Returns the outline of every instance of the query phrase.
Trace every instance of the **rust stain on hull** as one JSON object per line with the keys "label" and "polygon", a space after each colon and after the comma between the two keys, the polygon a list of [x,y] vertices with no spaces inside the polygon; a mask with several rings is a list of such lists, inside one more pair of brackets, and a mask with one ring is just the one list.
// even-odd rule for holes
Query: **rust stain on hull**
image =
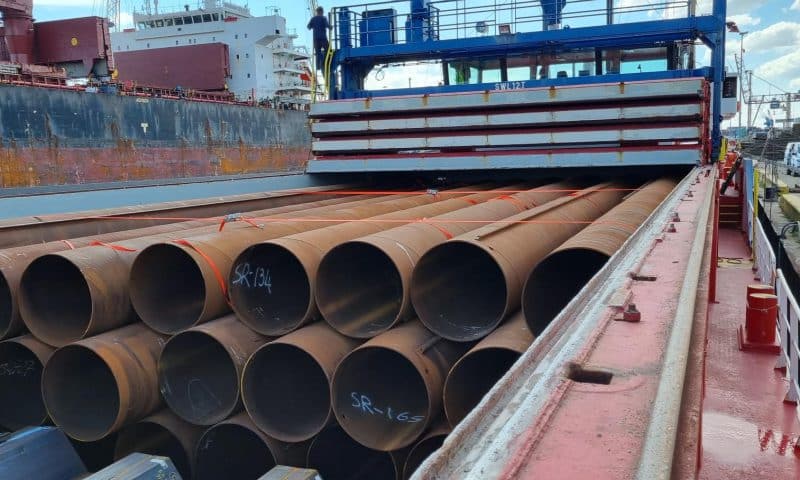
{"label": "rust stain on hull", "polygon": [[23,148],[13,145],[0,148],[0,187],[26,187],[46,185],[77,184],[118,181],[145,180],[289,171],[303,168],[309,157],[309,148],[281,146],[251,146],[243,143],[233,146],[136,147],[130,142],[117,142],[116,146],[104,148],[59,147],[55,145],[43,147]]}

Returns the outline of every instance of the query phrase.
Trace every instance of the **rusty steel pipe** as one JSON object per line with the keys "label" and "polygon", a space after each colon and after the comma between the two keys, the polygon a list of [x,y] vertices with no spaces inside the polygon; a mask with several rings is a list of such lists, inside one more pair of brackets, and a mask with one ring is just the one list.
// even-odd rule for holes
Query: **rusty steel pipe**
{"label": "rusty steel pipe", "polygon": [[418,261],[412,276],[410,294],[417,316],[427,327],[444,338],[456,341],[473,341],[486,336],[499,325],[506,316],[519,308],[523,282],[536,264],[549,253],[620,202],[625,193],[621,185],[606,183],[590,188],[511,217],[504,222],[483,227],[473,232],[457,237],[430,250]]}
{"label": "rusty steel pipe", "polygon": [[[10,248],[88,236],[95,236],[119,231],[173,223],[175,217],[207,218],[226,215],[232,212],[252,211],[299,204],[314,200],[328,199],[338,197],[335,191],[350,187],[344,185],[331,185],[331,186],[217,197],[95,210],[55,215],[47,215],[0,220],[0,249]],[[325,194],[326,189],[334,193]]]}
{"label": "rusty steel pipe", "polygon": [[[230,311],[230,306],[226,297],[227,284],[224,290],[219,282],[227,283],[234,259],[250,246],[271,239],[325,227],[335,223],[362,219],[396,210],[438,201],[433,195],[416,195],[403,196],[389,195],[393,198],[352,202],[344,206],[330,206],[306,211],[295,216],[304,221],[293,221],[287,217],[285,221],[269,222],[264,229],[253,228],[228,233],[224,232],[186,238],[191,246],[173,243],[161,243],[148,247],[137,258],[131,270],[131,299],[135,310],[145,323],[163,333],[174,333],[215,318]],[[270,272],[262,270],[239,273],[245,281],[268,294],[273,285]],[[235,277],[232,283],[240,280]]]}
{"label": "rusty steel pipe", "polygon": [[241,410],[240,383],[245,363],[253,352],[269,340],[240,323],[232,314],[225,317],[187,330],[168,340],[158,361],[158,381],[163,398],[171,410],[185,421],[197,425],[212,425]]}
{"label": "rusty steel pipe", "polygon": [[[131,229],[96,235],[67,239],[11,248],[0,251],[0,339],[9,338],[24,332],[24,325],[20,316],[17,297],[22,274],[29,264],[42,255],[85,247],[94,242],[115,243],[141,237],[149,237],[173,232],[192,230],[189,234],[216,230],[221,220],[213,218],[200,219],[170,223],[142,228]],[[217,215],[225,215],[233,213],[240,213],[250,216],[260,213],[286,212],[305,208],[295,203],[281,205],[289,198],[269,199],[278,206],[253,212],[248,210],[251,206],[263,204],[263,201],[254,202],[246,199],[254,195],[245,195],[244,201],[238,197],[221,197],[219,205],[207,212]],[[321,200],[326,199],[333,203],[353,201],[356,197],[339,197],[334,194],[326,195],[317,195],[307,194],[304,198]],[[238,201],[228,201],[227,198],[236,198]],[[258,193],[256,198],[263,195]]]}
{"label": "rusty steel pipe", "polygon": [[529,327],[534,334],[539,335],[558,314],[648,217],[676,186],[677,182],[671,179],[663,178],[652,182],[644,186],[579,233],[569,239],[539,262],[527,277],[522,296],[522,308]]}
{"label": "rusty steel pipe", "polygon": [[165,341],[165,337],[154,332],[141,324],[134,324],[71,344],[55,351],[44,368],[42,379],[42,388],[45,406],[55,424],[62,428],[71,437],[85,442],[98,440],[128,424],[138,421],[157,410],[161,405],[156,372],[156,361]]}
{"label": "rusty steel pipe", "polygon": [[[141,251],[151,245],[188,236],[219,231],[219,225],[205,224],[188,230],[181,228],[187,224],[179,224],[177,229],[166,226],[165,231],[154,235],[128,239],[110,244],[93,240],[85,247],[51,253],[38,257],[30,263],[23,273],[20,282],[18,296],[20,313],[25,324],[31,332],[41,340],[53,346],[60,346],[125,325],[136,319],[129,298],[129,276],[132,263]],[[252,212],[248,215],[295,215],[308,204],[286,206]],[[257,228],[243,222],[226,225],[224,231],[233,232],[244,229]],[[336,199],[314,202],[316,206],[339,205],[346,200]]]}
{"label": "rusty steel pipe", "polygon": [[155,235],[173,231],[182,228],[196,228],[209,225],[209,220],[195,220],[186,222],[174,223],[139,229],[128,230],[95,236],[77,238],[66,241],[58,241],[0,250],[0,339],[9,338],[19,334],[24,331],[24,325],[19,313],[18,300],[18,294],[21,278],[24,271],[31,263],[40,256],[50,253],[88,246],[91,242],[117,242],[141,236]]}
{"label": "rusty steel pipe", "polygon": [[443,399],[445,412],[450,425],[454,427],[474,409],[491,389],[533,342],[534,337],[528,328],[520,311],[482,340],[457,362],[450,371],[445,382]]}
{"label": "rusty steel pipe", "polygon": [[135,452],[166,457],[170,458],[181,476],[187,479],[192,477],[197,442],[203,433],[203,428],[189,424],[167,410],[163,410],[157,413],[124,428],[118,432],[114,453],[114,461],[119,460]]}
{"label": "rusty steel pipe", "polygon": [[404,451],[394,452],[385,452],[368,448],[360,444],[353,439],[338,425],[331,425],[323,430],[311,443],[308,453],[307,467],[316,469],[324,480],[368,480],[379,479],[384,480],[399,479],[402,473],[404,457],[408,453]]}
{"label": "rusty steel pipe", "polygon": [[[439,215],[484,202],[500,195],[489,191],[445,200],[369,218],[371,222],[345,223],[272,240],[251,246],[238,256],[231,269],[230,294],[232,306],[239,319],[255,330],[266,335],[283,335],[319,318],[315,297],[317,270],[323,256],[340,243],[398,226],[402,222],[409,223],[432,216]],[[259,269],[269,271],[275,281],[272,289],[267,293],[251,285],[241,273]]]}
{"label": "rusty steel pipe", "polygon": [[42,397],[41,382],[43,368],[55,349],[37,340],[33,336],[27,335],[0,342],[0,425],[11,431],[15,431],[23,427],[40,425],[49,421]]}
{"label": "rusty steel pipe", "polygon": [[326,324],[319,322],[305,327],[262,346],[249,357],[242,378],[242,397],[247,411],[253,421],[262,431],[279,440],[287,442],[298,442],[310,439],[332,421],[330,382],[336,367],[342,358],[358,346],[360,342],[341,335]]}
{"label": "rusty steel pipe", "polygon": [[439,337],[428,330],[417,320],[403,324],[372,339],[349,354],[341,361],[335,372],[332,383],[333,408],[337,421],[348,434],[361,444],[373,449],[385,451],[397,450],[411,445],[442,412],[442,392],[445,379],[451,367],[469,348],[468,344],[452,342]]}
{"label": "rusty steel pipe", "polygon": [[412,272],[419,258],[430,249],[454,236],[466,233],[482,226],[482,222],[496,221],[537,206],[567,194],[574,184],[563,182],[555,183],[430,218],[428,223],[416,223],[402,226],[340,244],[325,255],[317,271],[316,303],[323,318],[336,329],[346,335],[358,338],[370,338],[413,316],[409,288]]}
{"label": "rusty steel pipe", "polygon": [[304,466],[308,450],[308,442],[299,444],[288,444],[271,438],[259,430],[250,420],[244,412],[207,429],[198,442],[196,456],[195,480],[212,480],[227,479],[256,480],[276,465],[283,465],[300,467]]}
{"label": "rusty steel pipe", "polygon": [[451,430],[445,421],[441,421],[436,424],[411,448],[403,468],[403,480],[407,480],[411,478],[419,466],[432,454],[441,447]]}

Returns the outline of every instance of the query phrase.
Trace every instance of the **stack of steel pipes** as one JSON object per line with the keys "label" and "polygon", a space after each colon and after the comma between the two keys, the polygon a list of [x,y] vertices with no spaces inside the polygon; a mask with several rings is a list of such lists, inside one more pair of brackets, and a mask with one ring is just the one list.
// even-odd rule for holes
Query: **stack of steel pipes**
{"label": "stack of steel pipes", "polygon": [[[638,188],[622,183],[559,182],[533,187],[525,184],[469,186],[433,192],[362,192],[358,195],[313,193],[303,202],[262,208],[231,224],[183,222],[0,251],[0,331],[6,340],[0,342],[0,425],[11,429],[53,421],[84,448],[111,444],[108,462],[136,451],[170,457],[185,479],[257,478],[277,464],[317,468],[324,479],[408,478],[515,362],[579,286],[603,265],[592,261],[584,271],[564,276],[547,266],[563,256],[562,273],[583,267],[584,250],[610,257],[674,187],[672,180],[657,180]],[[542,285],[553,291],[551,305]]]}

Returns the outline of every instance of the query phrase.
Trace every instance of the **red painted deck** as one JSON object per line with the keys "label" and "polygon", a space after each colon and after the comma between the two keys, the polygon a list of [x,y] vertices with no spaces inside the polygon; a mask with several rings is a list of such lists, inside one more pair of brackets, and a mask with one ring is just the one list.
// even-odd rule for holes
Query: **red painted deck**
{"label": "red painted deck", "polygon": [[665,231],[643,260],[638,272],[653,281],[631,280],[618,293],[637,305],[643,319],[638,323],[614,322],[612,312],[597,326],[594,339],[574,361],[589,370],[600,370],[614,374],[610,384],[566,382],[549,398],[547,410],[529,432],[509,446],[521,456],[500,478],[549,479],[627,479],[636,477],[648,427],[663,367],[663,361],[696,228],[702,228],[707,234],[704,262],[698,287],[691,345],[672,472],[672,479],[800,479],[800,425],[794,405],[782,403],[789,386],[782,372],[774,369],[776,355],[739,351],[736,331],[744,321],[747,284],[757,283],[745,239],[734,223],[719,231],[717,303],[708,304],[709,270],[713,262],[711,225],[698,223],[702,195],[715,194],[708,178],[700,176],[692,197],[686,196],[676,210],[681,219],[674,232]]}
{"label": "red painted deck", "polygon": [[789,386],[782,372],[773,369],[777,358],[773,355],[739,351],[735,329],[744,319],[746,285],[756,282],[751,267],[750,257],[741,234],[735,230],[721,229],[720,234],[717,303],[709,306],[706,361],[705,396],[702,415],[702,455],[698,479],[800,479],[800,448],[797,444],[800,433],[800,427],[794,406],[782,402]]}
{"label": "red painted deck", "polygon": [[[635,477],[661,374],[661,366],[684,279],[703,194],[710,194],[709,178],[701,176],[701,184],[696,188],[694,197],[684,199],[676,210],[682,221],[675,223],[676,231],[663,233],[659,241],[655,242],[638,270],[643,275],[656,277],[654,281],[629,281],[621,294],[628,297],[641,313],[641,323],[614,321],[615,313],[610,311],[597,328],[596,339],[575,361],[586,368],[607,371],[614,375],[609,385],[569,382],[563,391],[551,398],[553,411],[524,465],[517,473],[503,478],[545,479],[627,479]],[[567,451],[576,456],[575,461],[565,461]]]}

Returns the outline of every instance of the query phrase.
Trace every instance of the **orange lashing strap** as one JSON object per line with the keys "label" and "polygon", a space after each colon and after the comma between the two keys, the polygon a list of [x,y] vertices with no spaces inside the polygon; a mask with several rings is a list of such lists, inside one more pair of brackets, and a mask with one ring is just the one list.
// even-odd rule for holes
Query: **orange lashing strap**
{"label": "orange lashing strap", "polygon": [[66,244],[69,248],[70,250],[74,250],[75,248],[75,246],[68,240],[61,240],[62,243]]}
{"label": "orange lashing strap", "polygon": [[183,239],[173,240],[174,243],[191,249],[200,255],[205,260],[212,270],[220,287],[224,298],[228,305],[232,306],[228,293],[228,291],[225,280],[220,270],[211,257],[187,240]]}
{"label": "orange lashing strap", "polygon": [[262,229],[265,227],[256,223],[252,220],[243,216],[240,212],[235,214],[230,214],[225,216],[222,220],[219,227],[219,231],[221,232],[226,224],[231,222],[242,221],[247,223],[254,227]]}
{"label": "orange lashing strap", "polygon": [[116,251],[125,252],[136,252],[137,250],[126,247],[119,245],[109,244],[102,242],[94,241],[89,244],[89,246],[101,246],[109,248]]}
{"label": "orange lashing strap", "polygon": [[448,240],[452,239],[454,236],[453,234],[443,227],[433,222],[430,222],[427,218],[423,218],[418,221],[421,223],[429,224],[441,232],[445,237]]}

